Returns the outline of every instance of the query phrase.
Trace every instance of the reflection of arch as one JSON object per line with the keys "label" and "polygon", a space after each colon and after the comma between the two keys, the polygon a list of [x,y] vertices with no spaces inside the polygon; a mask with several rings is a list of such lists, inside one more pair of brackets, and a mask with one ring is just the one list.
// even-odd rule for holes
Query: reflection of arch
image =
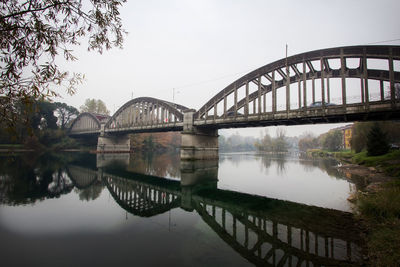
{"label": "reflection of arch", "polygon": [[[301,93],[299,89],[299,104],[304,108],[308,108],[304,103],[307,95],[304,86],[307,80],[313,80],[313,89],[315,79],[325,80],[321,85],[328,88],[326,97],[321,90],[323,102],[322,106],[330,102],[329,78],[342,78],[342,92],[346,90],[344,83],[346,78],[356,78],[361,80],[362,84],[362,102],[367,101],[368,85],[365,81],[370,80],[376,80],[381,82],[380,86],[382,91],[384,81],[390,82],[392,91],[390,98],[392,102],[398,101],[394,92],[394,83],[400,83],[400,72],[394,71],[393,64],[393,60],[400,60],[400,46],[353,46],[351,47],[342,47],[318,50],[304,53],[285,58],[266,65],[251,72],[238,79],[219,92],[213,97],[203,106],[198,111],[195,115],[195,119],[205,118],[209,111],[215,110],[211,117],[217,118],[217,107],[219,103],[222,107],[222,116],[225,117],[239,116],[249,114],[249,103],[253,103],[253,113],[257,114],[266,113],[266,103],[265,94],[272,92],[272,100],[278,88],[286,88],[286,108],[288,111],[290,108],[290,97],[287,96],[290,92],[290,85],[298,83],[298,89],[303,83],[303,94],[300,99]],[[367,60],[371,59],[383,59],[389,67],[389,71],[384,68],[374,69],[367,67]],[[246,92],[245,97],[238,99],[237,89],[245,87]],[[357,68],[351,68],[347,62],[354,59],[358,60],[359,64]],[[234,98],[232,106],[227,106],[227,99],[230,95]],[[335,60],[339,61],[340,65],[339,69],[334,69],[332,65]],[[276,102],[273,102],[272,107],[273,114],[277,111]],[[255,91],[249,93],[249,87],[255,85]],[[243,114],[238,112],[241,108],[245,109]],[[382,93],[380,101],[384,101]],[[345,95],[342,100],[346,100]]]}
{"label": "reflection of arch", "polygon": [[68,175],[74,183],[75,187],[79,189],[84,189],[88,188],[94,184],[97,180],[97,171],[96,171],[86,168],[73,165],[68,165],[67,170]]}
{"label": "reflection of arch", "polygon": [[103,180],[110,193],[114,199],[122,208],[131,213],[143,217],[149,217],[161,214],[172,209],[180,206],[181,201],[179,196],[172,191],[150,185],[137,181],[125,179],[113,175],[105,174],[104,173]]}
{"label": "reflection of arch", "polygon": [[192,203],[193,208],[197,211],[203,220],[228,244],[245,258],[257,266],[301,266],[305,262],[307,267],[311,261],[312,266],[331,265],[337,266],[348,265],[352,265],[360,261],[360,249],[356,243],[331,236],[317,235],[319,229],[315,232],[296,227],[290,224],[286,225],[261,214],[253,214],[228,208],[220,202],[210,201],[196,198]]}
{"label": "reflection of arch", "polygon": [[125,210],[135,215],[146,217],[157,215],[184,204],[190,204],[184,209],[189,210],[195,209],[202,219],[230,246],[252,263],[263,266],[278,266],[282,265],[297,266],[310,263],[314,266],[327,265],[355,265],[362,261],[360,254],[360,240],[350,213],[343,212],[304,205],[291,202],[265,198],[226,190],[191,187],[187,195],[179,186],[179,182],[151,176],[126,173],[120,171],[119,175],[129,174],[132,179],[128,179],[118,176],[104,173],[103,180],[114,199]]}
{"label": "reflection of arch", "polygon": [[72,134],[76,133],[78,134],[86,132],[96,132],[100,130],[100,120],[108,119],[108,115],[101,115],[93,113],[85,112],[80,114],[79,115],[73,122],[70,127],[69,132]]}
{"label": "reflection of arch", "polygon": [[155,124],[166,124],[176,122],[183,122],[183,111],[187,109],[186,107],[176,104],[158,99],[149,97],[141,97],[129,101],[119,108],[106,124],[105,127],[107,129],[122,128]]}

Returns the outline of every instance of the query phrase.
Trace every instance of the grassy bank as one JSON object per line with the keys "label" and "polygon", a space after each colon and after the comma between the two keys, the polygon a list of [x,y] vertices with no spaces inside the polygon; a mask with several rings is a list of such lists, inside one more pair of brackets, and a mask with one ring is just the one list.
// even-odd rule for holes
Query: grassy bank
{"label": "grassy bank", "polygon": [[368,231],[367,236],[367,246],[369,259],[371,266],[400,266],[400,180],[397,180],[383,185],[381,190],[372,194],[362,194],[359,196],[357,204],[360,218],[364,223]]}
{"label": "grassy bank", "polygon": [[308,151],[308,155],[315,157],[334,157],[346,163],[356,164],[367,167],[372,167],[378,171],[392,177],[391,181],[381,185],[380,189],[375,192],[359,192],[357,199],[358,216],[365,226],[367,230],[366,243],[368,250],[369,266],[400,266],[400,151],[393,151],[381,156],[368,156],[366,152],[356,153],[349,151],[334,152],[315,149]]}
{"label": "grassy bank", "polygon": [[349,150],[342,151],[336,152],[319,149],[312,149],[307,151],[307,155],[314,157],[333,157],[338,159],[345,163],[351,163],[360,165],[368,167],[373,167],[386,174],[390,176],[400,178],[400,150],[392,151],[384,155],[380,156],[368,156],[366,151],[355,153]]}
{"label": "grassy bank", "polygon": [[366,152],[357,153],[352,155],[352,162],[357,164],[375,168],[390,176],[394,177],[392,181],[382,185],[380,190],[374,193],[360,193],[357,203],[360,218],[364,221],[368,231],[367,240],[368,254],[372,266],[400,266],[400,151],[394,151],[381,156],[367,156]]}
{"label": "grassy bank", "polygon": [[353,155],[353,153],[349,150],[343,150],[338,152],[321,149],[311,149],[307,150],[307,155],[313,157],[328,157],[343,158],[343,159],[352,157]]}
{"label": "grassy bank", "polygon": [[367,156],[367,153],[365,152],[358,153],[353,155],[352,159],[353,163],[370,167],[374,167],[378,169],[391,176],[400,178],[400,151],[396,150],[381,156]]}

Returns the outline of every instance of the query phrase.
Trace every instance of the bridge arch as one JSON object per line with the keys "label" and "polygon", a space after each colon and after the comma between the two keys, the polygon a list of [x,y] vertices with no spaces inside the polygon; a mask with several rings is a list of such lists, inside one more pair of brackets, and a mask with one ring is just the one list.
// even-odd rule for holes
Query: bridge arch
{"label": "bridge arch", "polygon": [[95,133],[100,131],[101,119],[102,121],[108,118],[110,116],[97,114],[93,113],[85,112],[80,114],[79,114],[77,118],[73,121],[69,129],[70,134],[78,134],[91,133]]}
{"label": "bridge arch", "polygon": [[[365,105],[368,110],[368,103],[375,101],[390,102],[393,109],[400,101],[399,91],[394,88],[400,83],[400,46],[350,46],[312,51],[284,58],[259,68],[238,79],[219,92],[213,97],[195,113],[195,119],[212,119],[253,115],[251,114],[276,113],[280,111],[288,112],[295,109],[305,111],[318,106],[326,108],[334,108],[333,106],[345,107],[349,104],[359,103]],[[357,79],[359,93],[354,101],[349,93]],[[341,86],[332,92],[329,84],[333,81]],[[283,102],[281,106],[278,105],[278,95],[283,96]],[[331,98],[332,93],[336,95],[336,99]]]}
{"label": "bridge arch", "polygon": [[181,196],[177,193],[159,186],[153,186],[150,184],[134,180],[130,180],[113,175],[105,173],[103,177],[103,181],[113,198],[123,209],[132,214],[144,217],[149,217],[161,214],[172,209],[179,207],[181,202]]}
{"label": "bridge arch", "polygon": [[140,97],[129,101],[116,111],[114,115],[111,117],[105,125],[105,130],[110,129],[129,129],[137,127],[159,126],[164,125],[166,126],[180,122],[183,122],[183,111],[189,108],[184,106],[166,101],[150,97]]}
{"label": "bridge arch", "polygon": [[75,165],[69,165],[67,168],[67,173],[70,178],[73,182],[76,188],[80,189],[84,189],[88,188],[98,181],[98,175],[97,171],[87,168]]}

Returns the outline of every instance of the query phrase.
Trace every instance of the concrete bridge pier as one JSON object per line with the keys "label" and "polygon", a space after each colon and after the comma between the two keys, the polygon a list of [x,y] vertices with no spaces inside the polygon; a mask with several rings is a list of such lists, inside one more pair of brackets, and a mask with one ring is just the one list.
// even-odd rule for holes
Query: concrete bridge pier
{"label": "concrete bridge pier", "polygon": [[98,137],[97,148],[97,152],[104,153],[129,153],[131,149],[130,141],[130,137],[129,134],[120,134],[112,135],[112,136],[105,133],[105,125],[101,123],[100,128],[100,136]]}
{"label": "concrete bridge pier", "polygon": [[181,164],[181,207],[186,210],[191,211],[193,210],[192,203],[192,195],[196,192],[203,189],[217,189],[218,175],[218,160],[204,160],[200,161],[182,161]]}
{"label": "concrete bridge pier", "polygon": [[130,142],[130,138],[128,134],[124,135],[110,136],[105,136],[100,135],[98,138],[97,151],[101,153],[119,153],[124,152],[129,153],[131,149]]}
{"label": "concrete bridge pier", "polygon": [[218,159],[218,129],[212,128],[202,128],[194,126],[194,117],[195,109],[190,109],[185,111],[184,110],[183,129],[181,133],[181,160],[195,160],[214,159]]}

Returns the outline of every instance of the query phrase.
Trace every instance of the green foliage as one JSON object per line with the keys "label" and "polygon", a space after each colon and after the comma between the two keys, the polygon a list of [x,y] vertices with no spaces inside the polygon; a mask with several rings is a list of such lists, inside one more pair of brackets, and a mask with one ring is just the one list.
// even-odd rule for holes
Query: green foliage
{"label": "green foliage", "polygon": [[[19,114],[20,120],[16,125],[16,129],[7,132],[7,127],[0,127],[0,131],[1,135],[0,142],[8,144],[13,143],[17,143],[24,144],[25,147],[29,149],[39,150],[48,149],[59,149],[75,147],[77,146],[76,142],[68,137],[67,137],[62,125],[63,121],[65,128],[65,123],[71,118],[72,114],[76,114],[77,110],[73,107],[69,106],[64,103],[53,103],[46,101],[35,101],[29,106],[22,104],[19,105]],[[55,114],[59,115],[61,130],[57,127],[57,118]],[[63,115],[59,114],[64,111]],[[60,119],[60,115],[64,117]]]}
{"label": "green foliage", "polygon": [[60,127],[61,129],[65,129],[68,124],[79,114],[79,112],[75,107],[67,105],[66,103],[56,102],[54,103],[55,107],[55,111],[58,119],[57,123]]}
{"label": "green foliage", "polygon": [[400,230],[399,221],[397,220],[386,224],[378,226],[370,235],[368,239],[368,246],[369,256],[371,260],[371,266],[379,266],[383,267],[392,266],[400,266]]}
{"label": "green foliage", "polygon": [[68,148],[72,148],[77,146],[75,141],[67,136],[64,130],[58,129],[52,130],[54,129],[45,129],[39,132],[39,142],[44,145],[48,148],[59,149]]}
{"label": "green foliage", "polygon": [[359,200],[359,208],[361,212],[365,215],[377,220],[377,222],[381,222],[388,219],[400,219],[400,186],[395,183],[389,183],[384,190],[379,191],[376,193],[365,196],[361,196]]}
{"label": "green foliage", "polygon": [[367,152],[368,156],[377,156],[385,154],[389,151],[389,146],[386,133],[383,132],[377,123],[374,123],[372,127],[368,134],[367,139]]}
{"label": "green foliage", "polygon": [[288,144],[286,140],[286,134],[285,130],[281,128],[277,128],[276,134],[276,138],[273,139],[273,144],[272,142],[273,148],[273,150],[277,152],[286,152],[288,149]]}
{"label": "green foliage", "polygon": [[298,143],[299,150],[302,151],[306,151],[310,149],[314,149],[319,147],[318,139],[311,134],[306,134],[305,136],[301,137]]}
{"label": "green foliage", "polygon": [[388,142],[392,143],[396,143],[400,142],[400,123],[395,121],[387,121],[383,122],[358,122],[354,123],[352,136],[351,143],[352,150],[353,150],[357,153],[361,152],[362,150],[367,149],[367,145],[368,135],[373,125],[377,123],[383,132],[387,133],[387,138]]}
{"label": "green foliage", "polygon": [[332,130],[327,133],[321,136],[321,144],[323,148],[328,150],[331,151],[337,151],[341,149],[343,144],[343,135],[342,131],[338,130]]}
{"label": "green foliage", "polygon": [[273,138],[266,132],[262,138],[254,144],[259,151],[272,152],[287,152],[289,147],[288,140],[287,142],[286,132],[281,128],[277,128],[276,134],[276,138]]}
{"label": "green foliage", "polygon": [[400,177],[400,151],[398,150],[396,151],[392,151],[386,154],[378,156],[368,156],[366,151],[361,152],[353,156],[353,163],[369,166],[380,166],[381,169],[386,173],[392,176],[396,177]]}
{"label": "green foliage", "polygon": [[268,152],[273,151],[273,140],[270,135],[266,132],[263,137],[259,141],[255,143],[255,147],[260,151],[266,151]]}
{"label": "green foliage", "polygon": [[351,142],[351,148],[357,153],[361,152],[362,150],[366,149],[366,144],[368,132],[370,131],[372,124],[371,122],[355,122],[353,126],[353,130]]}
{"label": "green foliage", "polygon": [[43,129],[57,129],[57,117],[54,116],[54,112],[56,107],[53,103],[46,101],[41,101],[37,103],[38,107],[38,113],[37,113],[40,117],[40,128]]}
{"label": "green foliage", "polygon": [[9,130],[9,134],[7,136],[4,141],[7,142],[7,140],[12,141],[14,138],[16,142],[23,143],[26,138],[33,135],[38,136],[39,132],[45,129],[57,129],[57,119],[54,115],[55,108],[54,104],[47,101],[35,101],[28,106],[24,103],[20,103],[18,106],[18,110],[19,120],[15,122],[15,128],[10,129],[3,124],[4,128]]}
{"label": "green foliage", "polygon": [[104,114],[109,115],[110,113],[105,104],[102,100],[88,99],[86,99],[84,105],[83,104],[80,108],[81,112],[88,112],[100,114]]}
{"label": "green foliage", "polygon": [[72,53],[71,47],[78,45],[80,40],[84,38],[88,40],[88,49],[97,51],[101,53],[106,49],[113,47],[122,47],[124,31],[121,22],[119,8],[125,0],[101,0],[91,1],[73,0],[65,1],[43,0],[32,0],[30,1],[3,1],[0,5],[0,91],[2,96],[0,100],[0,123],[13,128],[18,117],[17,110],[18,103],[48,99],[58,95],[53,86],[62,86],[66,88],[68,93],[73,94],[78,84],[84,79],[84,75],[77,73],[70,74],[66,71],[60,69],[56,62],[59,58],[69,61],[77,60]]}

